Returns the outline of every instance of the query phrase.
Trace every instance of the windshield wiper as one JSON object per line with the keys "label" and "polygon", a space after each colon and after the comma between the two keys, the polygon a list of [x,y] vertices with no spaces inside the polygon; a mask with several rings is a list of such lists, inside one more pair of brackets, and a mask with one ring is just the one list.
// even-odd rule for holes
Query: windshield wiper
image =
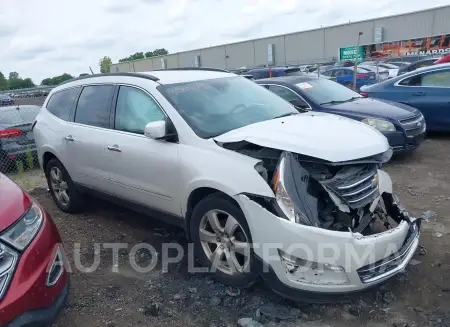
{"label": "windshield wiper", "polygon": [[320,105],[331,104],[335,104],[347,102],[349,100],[339,101],[334,100],[332,101],[331,101],[320,103]]}
{"label": "windshield wiper", "polygon": [[353,97],[345,101],[345,102],[349,102],[355,100],[363,98],[362,96],[357,96],[359,97]]}
{"label": "windshield wiper", "polygon": [[272,119],[276,119],[285,117],[295,115],[301,114],[297,112],[291,112],[289,113],[283,114],[275,117]]}

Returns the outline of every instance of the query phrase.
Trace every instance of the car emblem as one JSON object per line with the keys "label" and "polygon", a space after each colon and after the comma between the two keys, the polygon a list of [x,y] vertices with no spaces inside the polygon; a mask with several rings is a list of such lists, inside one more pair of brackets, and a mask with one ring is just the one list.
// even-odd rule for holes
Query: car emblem
{"label": "car emblem", "polygon": [[421,122],[418,122],[417,125],[417,127],[420,127],[421,126]]}

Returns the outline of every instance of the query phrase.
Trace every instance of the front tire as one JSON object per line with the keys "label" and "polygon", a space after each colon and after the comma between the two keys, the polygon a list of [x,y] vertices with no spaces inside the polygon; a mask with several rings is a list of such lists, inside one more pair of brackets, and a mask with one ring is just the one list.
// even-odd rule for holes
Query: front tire
{"label": "front tire", "polygon": [[252,241],[250,231],[244,215],[240,208],[234,203],[222,195],[217,193],[208,196],[199,202],[193,210],[190,222],[190,229],[196,255],[202,264],[207,267],[213,272],[216,279],[227,285],[235,287],[246,287],[254,283],[257,279],[257,275],[253,266],[252,251]]}
{"label": "front tire", "polygon": [[52,197],[57,206],[63,211],[67,213],[73,213],[81,211],[83,204],[82,196],[75,186],[67,171],[59,160],[53,157],[47,164],[45,168],[45,173],[49,189]]}

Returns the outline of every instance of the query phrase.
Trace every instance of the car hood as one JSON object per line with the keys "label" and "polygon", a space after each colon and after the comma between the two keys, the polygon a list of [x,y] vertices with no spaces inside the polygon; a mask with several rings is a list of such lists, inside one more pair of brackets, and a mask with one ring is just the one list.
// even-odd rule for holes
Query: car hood
{"label": "car hood", "polygon": [[369,98],[362,98],[352,101],[343,103],[326,105],[322,105],[322,107],[332,110],[338,110],[341,112],[345,112],[345,111],[357,114],[361,114],[361,116],[367,116],[383,118],[387,118],[395,120],[404,119],[408,118],[412,116],[415,109],[411,107],[404,104],[393,102],[386,100],[377,99]]}
{"label": "car hood", "polygon": [[28,195],[18,186],[10,180],[4,175],[0,174],[0,233],[16,222],[26,211],[31,206],[31,201]]}
{"label": "car hood", "polygon": [[332,162],[340,162],[354,160],[382,153],[389,149],[388,141],[380,132],[365,124],[340,116],[323,113],[311,112],[255,123],[226,133],[214,138],[217,143],[232,143],[246,141],[257,145],[296,153]]}

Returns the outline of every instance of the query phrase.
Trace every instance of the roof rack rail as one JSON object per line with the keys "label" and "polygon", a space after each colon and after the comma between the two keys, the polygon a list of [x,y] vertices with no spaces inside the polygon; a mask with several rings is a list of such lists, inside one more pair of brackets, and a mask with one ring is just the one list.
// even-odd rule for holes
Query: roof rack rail
{"label": "roof rack rail", "polygon": [[81,80],[97,77],[116,76],[120,76],[137,77],[151,80],[156,82],[160,79],[156,77],[145,73],[121,72],[117,73],[109,73],[93,74],[79,77],[68,80],[61,83],[58,85],[62,85],[67,83],[76,81]]}
{"label": "roof rack rail", "polygon": [[230,73],[230,71],[223,69],[207,67],[181,67],[177,68],[171,68],[152,70],[153,71],[172,71],[181,70],[179,71],[186,70],[195,70],[206,71],[210,71],[223,72]]}

